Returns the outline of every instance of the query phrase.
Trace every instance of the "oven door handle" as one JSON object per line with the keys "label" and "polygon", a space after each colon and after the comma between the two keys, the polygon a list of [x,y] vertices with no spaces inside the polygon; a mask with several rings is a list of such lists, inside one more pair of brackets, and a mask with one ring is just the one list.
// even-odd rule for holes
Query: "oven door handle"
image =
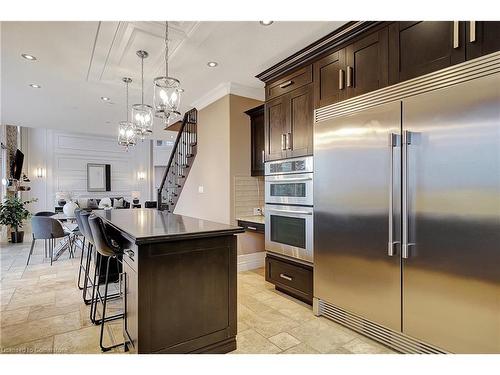
{"label": "oven door handle", "polygon": [[313,180],[313,178],[311,177],[305,177],[301,178],[295,178],[277,179],[267,179],[268,182],[275,183],[282,183],[300,181],[306,181]]}
{"label": "oven door handle", "polygon": [[304,211],[286,210],[270,209],[266,209],[267,212],[271,212],[286,213],[292,214],[307,215],[311,215],[314,213],[309,211]]}

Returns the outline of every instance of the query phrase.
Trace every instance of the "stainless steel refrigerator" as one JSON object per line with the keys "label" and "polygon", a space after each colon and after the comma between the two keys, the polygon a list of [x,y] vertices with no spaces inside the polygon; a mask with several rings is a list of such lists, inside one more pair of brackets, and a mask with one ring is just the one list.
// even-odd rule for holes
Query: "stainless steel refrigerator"
{"label": "stainless steel refrigerator", "polygon": [[500,353],[500,54],[496,53],[348,101],[317,110],[315,114],[314,185],[314,246],[315,258],[314,281],[315,311],[404,352]]}

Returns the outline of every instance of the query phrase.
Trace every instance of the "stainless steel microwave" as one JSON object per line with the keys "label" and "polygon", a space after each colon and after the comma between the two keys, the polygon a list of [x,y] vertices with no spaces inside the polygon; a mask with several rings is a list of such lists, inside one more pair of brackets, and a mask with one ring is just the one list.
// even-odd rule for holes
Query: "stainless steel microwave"
{"label": "stainless steel microwave", "polygon": [[313,206],[313,168],[312,157],[303,157],[266,163],[265,190],[265,204],[272,204],[299,205],[308,206]]}

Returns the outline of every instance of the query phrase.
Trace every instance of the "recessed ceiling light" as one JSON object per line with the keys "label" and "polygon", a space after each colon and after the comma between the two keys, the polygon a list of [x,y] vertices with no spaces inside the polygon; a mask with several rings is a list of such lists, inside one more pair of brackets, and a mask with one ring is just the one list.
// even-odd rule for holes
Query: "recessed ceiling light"
{"label": "recessed ceiling light", "polygon": [[101,100],[105,101],[109,101],[111,99],[108,97],[103,96],[102,95]]}
{"label": "recessed ceiling light", "polygon": [[37,58],[35,56],[27,54],[21,54],[21,56],[25,59],[32,61],[37,60]]}
{"label": "recessed ceiling light", "polygon": [[41,88],[41,86],[37,84],[30,84],[29,86],[33,88]]}
{"label": "recessed ceiling light", "polygon": [[260,24],[264,26],[268,26],[272,24],[274,21],[259,21]]}
{"label": "recessed ceiling light", "polygon": [[218,66],[218,63],[214,61],[211,61],[206,64],[210,67],[214,67]]}

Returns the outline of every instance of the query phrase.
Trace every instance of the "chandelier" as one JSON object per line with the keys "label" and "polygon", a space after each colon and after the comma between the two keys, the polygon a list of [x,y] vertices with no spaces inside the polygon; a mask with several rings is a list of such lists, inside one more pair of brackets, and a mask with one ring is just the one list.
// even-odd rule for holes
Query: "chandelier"
{"label": "chandelier", "polygon": [[126,85],[126,121],[122,121],[119,123],[118,144],[127,148],[127,152],[129,147],[136,144],[134,127],[132,122],[129,121],[129,100],[128,91],[129,85],[132,81],[132,79],[125,76],[122,80]]}
{"label": "chandelier", "polygon": [[168,72],[168,21],[165,22],[165,76],[154,78],[154,104],[155,116],[164,120],[167,128],[169,123],[174,120],[180,115],[179,108],[182,89],[180,89],[180,81],[175,78],[169,77]]}
{"label": "chandelier", "polygon": [[148,51],[140,50],[135,53],[141,58],[141,104],[136,104],[132,105],[132,120],[134,128],[135,133],[143,140],[147,136],[151,134],[153,130],[153,109],[150,105],[144,104],[144,59],[148,57]]}

